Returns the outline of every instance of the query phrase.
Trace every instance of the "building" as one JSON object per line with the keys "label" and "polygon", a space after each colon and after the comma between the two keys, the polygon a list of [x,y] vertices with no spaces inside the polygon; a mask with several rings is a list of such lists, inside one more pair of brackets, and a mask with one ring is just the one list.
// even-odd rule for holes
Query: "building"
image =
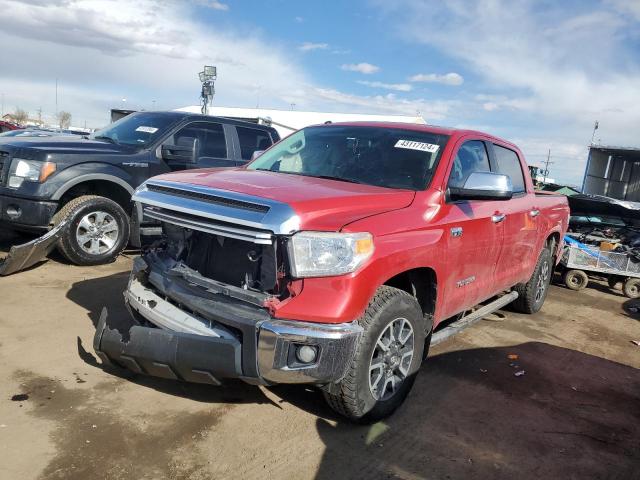
{"label": "building", "polygon": [[[378,121],[425,124],[425,120],[419,116],[389,115],[359,114],[300,111],[294,110],[285,110],[254,108],[246,108],[211,106],[208,113],[213,116],[226,117],[256,123],[270,124],[277,130],[281,137],[285,137],[297,130],[306,126],[328,122],[371,121]],[[176,110],[194,113],[201,113],[201,105],[180,108]]]}
{"label": "building", "polygon": [[601,195],[621,200],[640,202],[640,148],[633,148],[598,145],[590,145],[588,159],[582,186],[582,192],[588,194]]}

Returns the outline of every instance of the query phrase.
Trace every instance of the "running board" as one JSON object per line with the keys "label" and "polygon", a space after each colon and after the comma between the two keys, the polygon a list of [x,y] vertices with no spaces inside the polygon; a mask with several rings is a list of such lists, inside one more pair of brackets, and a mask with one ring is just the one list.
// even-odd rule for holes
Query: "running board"
{"label": "running board", "polygon": [[434,333],[431,340],[431,346],[437,345],[452,336],[460,332],[473,324],[479,320],[496,311],[517,299],[519,295],[517,291],[512,291],[471,313],[452,323],[441,330]]}

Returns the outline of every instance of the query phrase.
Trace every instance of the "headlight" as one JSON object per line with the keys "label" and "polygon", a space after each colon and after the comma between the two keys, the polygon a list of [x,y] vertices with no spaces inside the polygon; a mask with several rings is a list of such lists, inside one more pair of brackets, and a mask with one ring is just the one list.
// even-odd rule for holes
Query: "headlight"
{"label": "headlight", "polygon": [[44,182],[49,176],[55,172],[56,168],[55,163],[29,160],[14,158],[11,164],[9,172],[8,185],[9,187],[16,188],[20,187],[25,180],[35,182]]}
{"label": "headlight", "polygon": [[289,244],[289,254],[292,271],[292,275],[297,278],[306,277],[336,276],[352,272],[362,265],[374,252],[373,238],[370,233],[345,233],[323,232],[301,232],[293,235]]}

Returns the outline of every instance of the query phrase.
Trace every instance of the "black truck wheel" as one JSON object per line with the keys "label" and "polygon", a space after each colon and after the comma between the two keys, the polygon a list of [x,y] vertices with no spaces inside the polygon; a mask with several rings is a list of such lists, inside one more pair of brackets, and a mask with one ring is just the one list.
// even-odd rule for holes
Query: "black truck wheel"
{"label": "black truck wheel", "polygon": [[635,299],[640,297],[640,278],[629,278],[624,282],[623,289],[624,294],[629,298]]}
{"label": "black truck wheel", "polygon": [[533,273],[528,282],[516,285],[513,289],[518,292],[519,296],[512,304],[512,308],[516,311],[521,313],[532,314],[538,312],[544,303],[547,295],[551,278],[553,271],[552,257],[549,249],[544,248],[541,253]]}
{"label": "black truck wheel", "polygon": [[74,199],[67,203],[54,217],[53,221],[54,225],[60,223],[64,218],[68,219],[68,225],[58,242],[58,250],[71,262],[78,265],[97,265],[113,262],[126,246],[129,238],[130,225],[128,216],[121,206],[109,199],[100,196],[86,195]]}
{"label": "black truck wheel", "polygon": [[349,369],[342,381],[332,390],[324,392],[326,400],[335,411],[351,420],[361,423],[369,423],[390,415],[401,405],[411,389],[421,364],[425,347],[425,334],[423,315],[417,300],[407,292],[387,286],[379,288],[360,321],[364,331]]}
{"label": "black truck wheel", "polygon": [[583,289],[587,286],[589,281],[588,276],[585,272],[581,270],[574,269],[572,270],[567,270],[563,276],[564,282],[567,287],[572,290],[578,291]]}

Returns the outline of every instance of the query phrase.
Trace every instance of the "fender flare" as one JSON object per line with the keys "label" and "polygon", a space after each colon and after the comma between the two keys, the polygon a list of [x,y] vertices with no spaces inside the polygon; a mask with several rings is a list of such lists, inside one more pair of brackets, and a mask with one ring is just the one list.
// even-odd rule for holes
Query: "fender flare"
{"label": "fender flare", "polygon": [[121,178],[111,174],[101,173],[92,173],[78,176],[71,179],[66,182],[56,190],[56,192],[52,195],[51,199],[55,201],[59,200],[68,190],[75,186],[84,182],[94,180],[100,180],[109,181],[118,185],[126,190],[132,196],[134,192],[134,188],[127,182]]}

